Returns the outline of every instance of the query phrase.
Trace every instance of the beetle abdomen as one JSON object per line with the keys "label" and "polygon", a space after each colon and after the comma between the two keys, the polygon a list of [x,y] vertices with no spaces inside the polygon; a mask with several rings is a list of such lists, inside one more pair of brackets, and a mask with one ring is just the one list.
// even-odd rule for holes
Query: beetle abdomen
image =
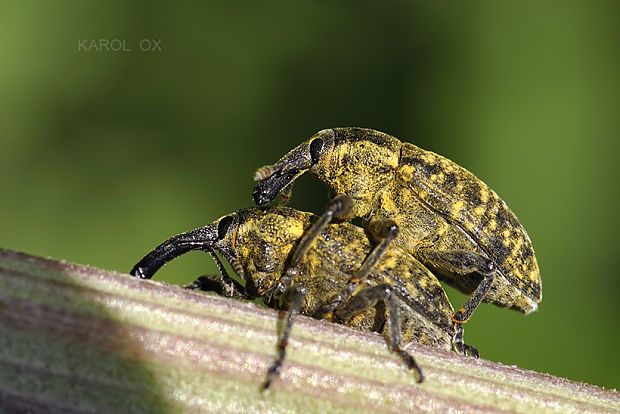
{"label": "beetle abdomen", "polygon": [[499,272],[529,298],[536,302],[541,301],[541,279],[531,242],[525,230],[514,214],[495,192],[473,174],[450,160],[432,152],[423,150],[409,143],[403,143],[400,164],[397,174],[397,179],[403,180],[419,199],[449,222],[461,227],[496,264]]}

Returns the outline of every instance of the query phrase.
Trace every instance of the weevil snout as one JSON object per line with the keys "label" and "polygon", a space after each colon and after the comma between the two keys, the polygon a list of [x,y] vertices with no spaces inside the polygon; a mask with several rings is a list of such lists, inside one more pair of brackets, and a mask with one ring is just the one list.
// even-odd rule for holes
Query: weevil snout
{"label": "weevil snout", "polygon": [[259,182],[254,189],[253,194],[253,198],[256,205],[263,206],[274,200],[283,188],[292,183],[301,173],[299,169],[293,169],[283,173],[279,171]]}
{"label": "weevil snout", "polygon": [[230,216],[226,216],[219,221],[197,229],[174,236],[162,243],[150,252],[131,269],[130,274],[143,279],[150,279],[164,264],[181,255],[193,250],[201,250],[213,253],[214,249],[220,250],[214,244],[219,240],[223,238],[222,232],[226,232],[231,221],[226,219]]}
{"label": "weevil snout", "polygon": [[253,197],[255,204],[262,206],[274,200],[278,194],[286,187],[291,185],[299,176],[319,163],[327,146],[333,145],[334,131],[330,129],[320,131],[307,141],[292,150],[281,159],[276,164],[264,166],[258,169],[254,175],[254,179],[259,182],[253,192]]}

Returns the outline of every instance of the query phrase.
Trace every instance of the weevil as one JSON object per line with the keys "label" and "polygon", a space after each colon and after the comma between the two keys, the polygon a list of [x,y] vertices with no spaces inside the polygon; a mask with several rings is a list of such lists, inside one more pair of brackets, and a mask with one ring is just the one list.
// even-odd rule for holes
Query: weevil
{"label": "weevil", "polygon": [[[449,159],[378,131],[362,128],[335,128],[322,130],[284,156],[275,164],[258,169],[254,179],[259,181],[252,195],[257,206],[272,202],[280,191],[284,202],[290,197],[293,182],[308,170],[328,185],[331,195],[350,198],[354,205],[348,218],[361,217],[366,228],[371,232],[385,234],[376,246],[374,256],[378,258],[389,242],[399,246],[429,268],[434,275],[470,295],[466,302],[453,316],[453,323],[462,324],[468,320],[481,301],[516,309],[526,314],[535,311],[542,298],[540,273],[529,236],[514,214],[497,194],[473,174]],[[338,211],[331,205],[323,215],[323,222],[327,224]],[[385,225],[386,219],[397,223],[397,232],[390,232]],[[315,233],[308,233],[303,244],[310,244]]]}
{"label": "weevil", "polygon": [[[227,296],[245,299],[262,297],[268,306],[287,309],[284,327],[278,345],[278,357],[268,371],[263,389],[268,388],[281,369],[290,332],[295,316],[299,313],[365,330],[377,331],[389,339],[390,349],[402,357],[409,369],[414,370],[418,383],[425,378],[414,358],[401,348],[402,341],[413,341],[447,350],[454,349],[453,340],[462,340],[462,328],[455,330],[450,317],[454,310],[437,279],[420,262],[397,246],[387,249],[364,279],[354,278],[371,251],[372,242],[364,230],[348,222],[334,223],[322,227],[313,243],[305,248],[302,255],[294,256],[304,233],[317,224],[318,216],[283,206],[247,209],[227,215],[206,226],[174,236],[156,247],[134,266],[129,274],[142,278],[151,278],[158,269],[170,260],[192,250],[200,250],[210,253],[216,261],[221,274],[201,277],[186,287],[217,291]],[[246,282],[243,286],[228,275],[216,252],[229,262],[236,273]],[[476,356],[477,350],[469,345],[463,346]]]}

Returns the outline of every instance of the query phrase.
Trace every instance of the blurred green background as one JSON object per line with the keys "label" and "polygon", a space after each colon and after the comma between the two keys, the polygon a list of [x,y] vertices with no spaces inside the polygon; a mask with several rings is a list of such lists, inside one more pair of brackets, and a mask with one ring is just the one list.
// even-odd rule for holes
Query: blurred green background
{"label": "blurred green background", "polygon": [[[335,126],[362,126],[377,129],[449,157],[481,177],[509,204],[531,235],[543,277],[543,299],[538,312],[529,316],[483,304],[466,327],[466,341],[478,347],[485,358],[608,387],[620,387],[618,296],[620,292],[618,240],[620,97],[620,3],[612,1],[414,2],[243,2],[186,4],[171,2],[56,2],[3,1],[0,16],[0,247],[127,272],[148,250],[171,235],[206,224],[219,216],[251,205],[252,175],[256,167],[272,162],[320,129]],[[194,252],[166,266],[157,276],[177,284],[217,269],[209,256]],[[326,189],[309,175],[298,181],[291,205],[320,214],[327,200]],[[79,46],[83,41],[125,39],[125,51],[99,51]],[[450,290],[456,304],[465,297]]]}

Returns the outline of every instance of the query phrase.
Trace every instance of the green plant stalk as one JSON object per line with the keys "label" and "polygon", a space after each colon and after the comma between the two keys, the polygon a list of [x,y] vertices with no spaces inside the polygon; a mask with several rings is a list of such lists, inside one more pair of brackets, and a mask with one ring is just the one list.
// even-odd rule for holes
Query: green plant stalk
{"label": "green plant stalk", "polygon": [[416,384],[414,375],[406,370],[398,356],[390,353],[382,336],[300,316],[293,329],[282,374],[267,392],[260,392],[260,385],[276,353],[278,315],[275,311],[246,303],[100,269],[50,260],[0,249],[0,412],[139,412],[158,413],[181,412],[476,412],[617,412],[620,408],[620,394],[614,391],[501,364],[467,357],[417,344],[408,344],[407,349],[420,364],[426,375],[424,384]]}

